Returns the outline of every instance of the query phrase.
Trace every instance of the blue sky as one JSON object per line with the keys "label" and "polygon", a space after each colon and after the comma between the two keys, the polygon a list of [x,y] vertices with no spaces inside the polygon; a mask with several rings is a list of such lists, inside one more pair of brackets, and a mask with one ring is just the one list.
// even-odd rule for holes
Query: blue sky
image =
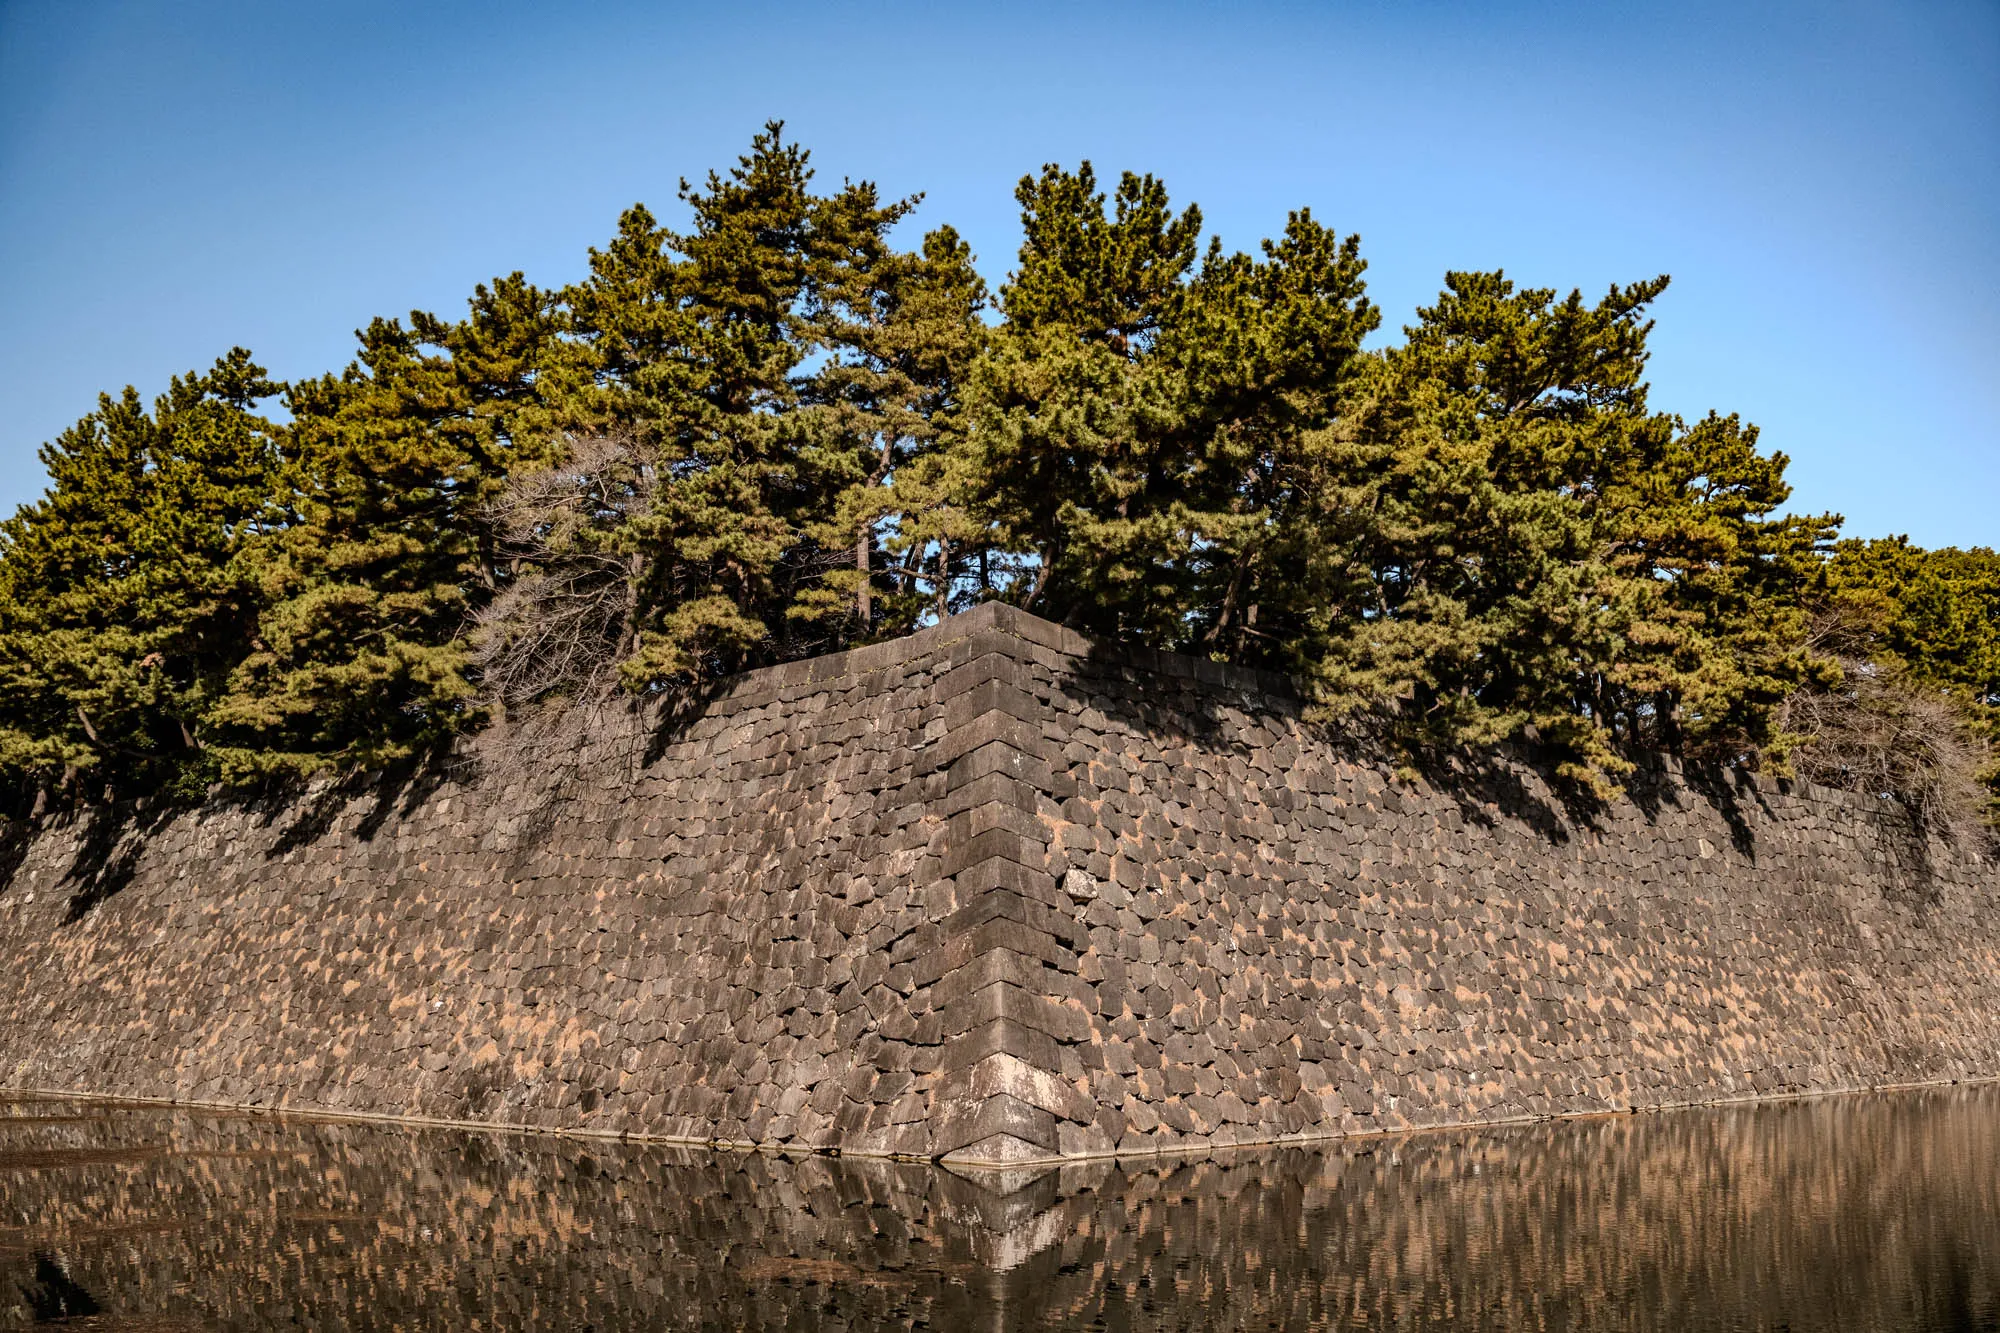
{"label": "blue sky", "polygon": [[958,225],[997,282],[1019,240],[1012,182],[1047,161],[1156,172],[1233,247],[1252,247],[1298,205],[1360,236],[1392,335],[1452,268],[1502,267],[1524,283],[1586,290],[1667,271],[1675,282],[1657,308],[1654,402],[1677,412],[1739,411],[1791,458],[1796,508],[1843,511],[1854,535],[1906,532],[1922,544],[2000,544],[2000,2],[1714,4],[1317,3],[952,6],[903,4],[138,3],[0,0],[0,510],[40,493],[36,447],[127,382],[146,392],[242,343],[282,378],[339,368],[368,318],[418,307],[455,314],[476,282],[516,269],[549,286],[574,277],[635,199],[673,216],[677,180],[729,162],[766,118],[785,118],[826,178],[870,177],[892,192],[926,191],[920,222]]}

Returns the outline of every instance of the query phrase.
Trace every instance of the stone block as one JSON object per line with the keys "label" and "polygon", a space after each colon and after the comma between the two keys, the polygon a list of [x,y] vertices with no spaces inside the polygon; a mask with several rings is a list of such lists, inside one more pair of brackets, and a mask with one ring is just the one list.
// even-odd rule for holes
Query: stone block
{"label": "stone block", "polygon": [[1055,1115],[1007,1094],[1000,1093],[974,1098],[947,1098],[932,1111],[937,1120],[929,1143],[930,1155],[949,1160],[953,1154],[997,1135],[1005,1135],[1039,1149],[1042,1156],[1054,1156],[1059,1150]]}
{"label": "stone block", "polygon": [[938,957],[942,968],[957,968],[988,951],[1007,950],[1062,972],[1074,974],[1079,968],[1079,955],[1057,941],[1053,935],[1005,916],[989,918],[954,936],[940,948]]}
{"label": "stone block", "polygon": [[961,1168],[1001,1168],[1034,1165],[1049,1161],[1059,1154],[1038,1144],[1023,1140],[1011,1134],[1001,1133],[941,1155],[937,1159],[943,1166]]}
{"label": "stone block", "polygon": [[[1015,835],[1038,850],[1046,848],[1049,838],[1049,828],[1032,813],[1006,802],[990,802],[957,811],[946,820],[945,835],[947,848],[967,847],[982,834],[995,829],[1003,829]],[[953,868],[953,859],[949,851],[945,857],[946,873],[955,875],[961,867]]]}
{"label": "stone block", "polygon": [[1041,746],[1040,727],[1043,712],[1033,695],[1009,681],[990,677],[952,694],[946,701],[944,715],[947,727],[953,731],[967,729],[995,715],[1012,719],[1026,727],[1024,734],[1033,736],[1035,747]]}
{"label": "stone block", "polygon": [[1082,1123],[1093,1121],[1097,1110],[1096,1102],[1072,1083],[1012,1055],[1002,1052],[987,1056],[971,1066],[960,1079],[953,1082],[951,1095],[978,1098],[1004,1094],[1024,1103],[1047,1111],[1062,1119]]}
{"label": "stone block", "polygon": [[944,1032],[947,1038],[963,1034],[994,1020],[1005,1020],[1017,1025],[1046,1033],[1061,1043],[1088,1040],[1088,1022],[1082,1012],[1054,1002],[1042,994],[1008,982],[996,982],[978,988],[941,1006]]}
{"label": "stone block", "polygon": [[989,860],[1007,861],[1033,870],[1042,870],[1046,862],[1046,847],[1010,828],[995,826],[955,844],[948,845],[944,853],[941,874],[945,877],[953,877],[970,867]]}
{"label": "stone block", "polygon": [[1047,788],[1052,776],[1048,761],[1008,744],[990,744],[964,754],[952,762],[947,770],[946,789],[950,791],[989,775],[998,774],[1016,779],[1038,790]]}
{"label": "stone block", "polygon": [[947,1074],[954,1074],[967,1069],[993,1054],[1002,1053],[1014,1056],[1030,1067],[1047,1071],[1056,1069],[1060,1062],[1059,1047],[1055,1039],[1044,1031],[1015,1024],[1005,1019],[994,1019],[986,1022],[954,1038],[944,1049],[942,1067]]}

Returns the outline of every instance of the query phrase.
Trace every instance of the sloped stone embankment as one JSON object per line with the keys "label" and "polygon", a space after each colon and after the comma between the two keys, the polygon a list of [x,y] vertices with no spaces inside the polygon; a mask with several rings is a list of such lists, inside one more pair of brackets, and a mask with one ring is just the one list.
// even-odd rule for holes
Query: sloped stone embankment
{"label": "sloped stone embankment", "polygon": [[1007,607],[987,606],[905,639],[749,674],[675,716],[611,707],[471,754],[429,778],[320,792],[296,804],[97,816],[40,830],[0,866],[0,1086],[475,1122],[1002,1164],[2000,1075],[2000,924],[1993,867],[1925,844],[1879,802],[1662,765],[1616,807],[1577,817],[1519,765],[1410,783],[1315,731],[1282,679],[1091,642]]}

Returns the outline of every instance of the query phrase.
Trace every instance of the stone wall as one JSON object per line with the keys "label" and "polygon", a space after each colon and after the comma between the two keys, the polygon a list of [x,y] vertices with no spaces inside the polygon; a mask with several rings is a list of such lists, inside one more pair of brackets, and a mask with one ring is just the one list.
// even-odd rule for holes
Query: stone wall
{"label": "stone wall", "polygon": [[1010,609],[988,606],[903,640],[750,674],[674,715],[610,707],[482,746],[423,778],[320,791],[298,804],[99,814],[17,842],[0,897],[0,1086],[913,1156],[994,1165],[2000,1075],[2000,925],[1991,866],[1924,843],[1878,802],[1733,775],[1650,772],[1618,806],[1579,814],[1520,764],[1405,781],[1310,726],[1281,679],[1135,650],[1109,649]]}

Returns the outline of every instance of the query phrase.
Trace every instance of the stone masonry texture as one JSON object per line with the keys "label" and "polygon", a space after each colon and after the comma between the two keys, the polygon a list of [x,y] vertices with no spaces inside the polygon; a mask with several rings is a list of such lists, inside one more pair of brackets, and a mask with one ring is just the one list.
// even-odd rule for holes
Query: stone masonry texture
{"label": "stone masonry texture", "polygon": [[2000,1076],[2000,924],[1992,864],[1924,841],[1883,802],[1737,774],[1653,766],[1618,804],[1578,814],[1525,763],[1406,779],[1317,727],[1282,678],[1091,641],[1007,607],[986,606],[894,642],[751,673],[673,711],[609,705],[476,745],[427,776],[321,788],[294,802],[98,812],[17,837],[0,861],[0,1087],[460,1121],[994,1166]]}

